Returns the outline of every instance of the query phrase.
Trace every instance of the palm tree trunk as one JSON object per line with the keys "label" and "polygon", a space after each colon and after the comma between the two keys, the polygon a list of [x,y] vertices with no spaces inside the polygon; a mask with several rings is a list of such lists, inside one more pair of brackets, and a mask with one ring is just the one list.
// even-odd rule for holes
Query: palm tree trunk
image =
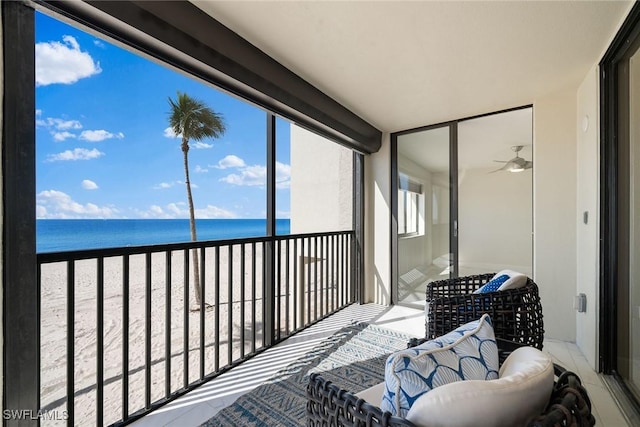
{"label": "palm tree trunk", "polygon": [[[190,218],[190,223],[191,241],[197,241],[194,207],[190,182],[188,162],[188,153],[189,149],[188,140],[183,138],[182,147],[185,172],[185,182],[186,186]],[[202,299],[199,268],[199,264],[198,249],[192,249],[193,269],[193,275],[194,293],[196,300],[197,307],[200,307]]]}

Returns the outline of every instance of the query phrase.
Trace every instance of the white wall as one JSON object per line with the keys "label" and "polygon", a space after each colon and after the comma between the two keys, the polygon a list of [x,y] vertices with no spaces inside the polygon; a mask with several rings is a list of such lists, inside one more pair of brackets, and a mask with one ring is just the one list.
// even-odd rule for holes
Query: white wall
{"label": "white wall", "polygon": [[461,275],[484,273],[509,268],[532,276],[532,169],[517,173],[504,172],[490,173],[496,167],[485,169],[466,169],[460,176],[458,189],[459,207],[459,255]]}
{"label": "white wall", "polygon": [[386,305],[391,303],[390,284],[391,275],[390,238],[391,203],[390,192],[391,188],[390,177],[390,141],[389,134],[384,133],[382,140],[382,145],[379,151],[371,155],[365,156],[365,302],[373,302]]}
{"label": "white wall", "polygon": [[291,233],[323,232],[353,229],[353,155],[352,151],[291,123],[290,130],[290,151],[291,173],[290,189]]}
{"label": "white wall", "polygon": [[[599,268],[599,127],[598,100],[598,66],[593,66],[580,86],[577,93],[577,116],[576,120],[577,142],[577,210],[578,220],[576,224],[576,294],[583,293],[587,296],[587,311],[583,313],[576,313],[576,342],[593,368],[597,369],[597,346],[599,298],[598,282]],[[582,217],[586,211],[589,219],[585,225]]]}
{"label": "white wall", "polygon": [[546,337],[570,341],[574,341],[576,336],[576,318],[573,306],[573,298],[576,292],[576,225],[578,218],[576,206],[576,97],[577,87],[569,87],[562,91],[539,99],[534,102],[534,279],[538,285],[542,302]]}
{"label": "white wall", "polygon": [[401,154],[398,154],[398,165],[399,171],[408,174],[413,179],[417,180],[423,185],[422,210],[424,214],[422,222],[425,228],[421,235],[400,239],[398,243],[398,275],[402,275],[416,267],[431,263],[432,259],[432,248],[430,243],[431,229],[431,175],[427,170]]}

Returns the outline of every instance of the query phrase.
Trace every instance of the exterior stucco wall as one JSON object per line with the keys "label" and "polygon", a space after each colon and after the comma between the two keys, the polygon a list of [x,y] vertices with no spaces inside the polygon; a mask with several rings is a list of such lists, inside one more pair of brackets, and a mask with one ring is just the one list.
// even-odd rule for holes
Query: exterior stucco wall
{"label": "exterior stucco wall", "polygon": [[291,178],[290,185],[291,233],[323,232],[345,230],[351,230],[353,226],[353,156],[352,151],[291,123],[290,130],[290,146]]}
{"label": "exterior stucco wall", "polygon": [[391,259],[390,254],[391,250],[390,243],[391,198],[390,165],[390,139],[389,134],[383,134],[381,149],[376,153],[365,157],[365,240],[366,244],[365,251],[365,302],[373,302],[384,305],[391,304]]}

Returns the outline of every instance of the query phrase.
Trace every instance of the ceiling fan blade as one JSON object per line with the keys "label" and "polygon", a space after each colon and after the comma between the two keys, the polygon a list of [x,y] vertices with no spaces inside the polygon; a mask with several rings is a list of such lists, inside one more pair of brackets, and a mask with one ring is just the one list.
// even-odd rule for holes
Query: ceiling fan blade
{"label": "ceiling fan blade", "polygon": [[533,166],[533,162],[531,161],[526,161],[524,167],[524,169],[531,169]]}
{"label": "ceiling fan blade", "polygon": [[493,173],[502,171],[507,170],[511,167],[511,166],[510,162],[506,162],[504,166],[496,170],[491,171],[488,173]]}

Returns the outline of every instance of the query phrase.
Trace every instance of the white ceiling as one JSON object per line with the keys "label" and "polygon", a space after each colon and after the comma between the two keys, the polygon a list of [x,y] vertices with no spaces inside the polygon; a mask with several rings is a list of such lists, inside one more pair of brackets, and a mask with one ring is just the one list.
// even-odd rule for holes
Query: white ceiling
{"label": "white ceiling", "polygon": [[[509,160],[516,156],[511,147],[520,145],[524,147],[518,154],[527,160],[532,160],[532,108],[527,108],[478,118],[460,122],[458,126],[458,170],[483,168],[498,169],[504,165],[494,160]],[[434,172],[446,172],[449,168],[449,130],[445,127],[405,134],[398,136],[398,153],[429,171]]]}
{"label": "white ceiling", "polygon": [[533,103],[539,97],[567,87],[577,87],[593,64],[597,63],[630,6],[629,2],[616,1],[470,2],[394,1],[213,1],[192,0],[197,6],[382,131],[391,132]]}

